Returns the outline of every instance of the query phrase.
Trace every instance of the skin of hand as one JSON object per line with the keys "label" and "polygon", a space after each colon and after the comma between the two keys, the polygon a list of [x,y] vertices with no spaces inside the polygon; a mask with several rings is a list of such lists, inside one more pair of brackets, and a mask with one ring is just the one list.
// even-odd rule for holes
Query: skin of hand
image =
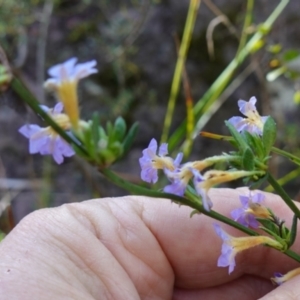
{"label": "skin of hand", "polygon": [[[300,285],[297,277],[276,288],[271,283],[269,278],[276,272],[284,273],[299,266],[296,262],[285,255],[273,249],[261,246],[242,252],[236,256],[237,267],[229,277],[227,268],[217,267],[217,260],[220,254],[222,242],[214,231],[212,223],[220,223],[223,229],[233,236],[242,236],[242,232],[202,215],[195,215],[190,219],[191,208],[177,205],[168,200],[134,196],[99,199],[64,205],[60,207],[39,210],[25,217],[7,237],[0,243],[0,298],[9,300],[56,299],[170,299],[178,300],[209,299],[299,299]],[[228,216],[232,210],[240,205],[238,197],[242,190],[222,189],[212,189],[210,194],[215,210]],[[266,204],[289,225],[292,215],[287,206],[276,195],[266,194]],[[294,250],[300,252],[300,241],[293,246]]]}

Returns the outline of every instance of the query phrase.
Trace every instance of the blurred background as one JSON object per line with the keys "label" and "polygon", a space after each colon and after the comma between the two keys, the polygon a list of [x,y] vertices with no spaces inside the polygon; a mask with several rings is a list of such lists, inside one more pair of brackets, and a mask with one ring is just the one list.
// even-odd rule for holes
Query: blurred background
{"label": "blurred background", "polygon": [[[139,121],[139,131],[132,149],[126,157],[113,166],[114,170],[132,182],[140,183],[138,158],[153,136],[160,140],[177,56],[176,41],[181,39],[190,1],[186,0],[81,0],[0,0],[0,56],[2,64],[6,56],[12,70],[27,86],[42,104],[52,107],[56,101],[43,90],[43,83],[47,77],[47,68],[76,56],[80,62],[96,59],[99,72],[83,80],[79,87],[81,117],[88,120],[96,110],[100,115],[101,121],[114,120],[121,114],[130,126],[134,121]],[[26,123],[43,124],[8,85],[2,88],[0,105],[0,229],[6,233],[24,216],[35,209],[100,197],[124,195],[128,193],[112,185],[99,175],[94,167],[76,157],[69,158],[61,165],[56,165],[52,158],[28,154],[28,140],[18,133],[18,129]],[[278,125],[278,146],[299,156],[299,79],[300,63],[298,57],[300,46],[300,1],[291,0],[273,26],[271,31],[261,42],[260,49],[242,63],[231,87],[218,103],[218,109],[207,117],[202,130],[228,135],[224,120],[239,114],[236,100],[243,99],[248,101],[251,96],[257,96],[261,115],[273,115]],[[192,98],[196,103],[236,55],[246,13],[247,1],[235,0],[203,0],[200,5],[185,66]],[[191,158],[199,159],[232,149],[227,143],[196,137]],[[299,169],[294,170],[289,162],[274,156],[270,165],[277,178],[289,172],[294,171],[293,179],[285,185],[293,198],[299,198]],[[265,21],[280,1],[261,0],[254,3],[251,25],[246,29],[250,35],[257,30],[259,24]],[[186,116],[185,92],[181,87],[178,97],[171,128],[171,133]]]}

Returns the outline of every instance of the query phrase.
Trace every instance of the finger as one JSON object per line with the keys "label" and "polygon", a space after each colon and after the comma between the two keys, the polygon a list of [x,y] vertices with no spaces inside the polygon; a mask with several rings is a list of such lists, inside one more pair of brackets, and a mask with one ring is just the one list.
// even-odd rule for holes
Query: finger
{"label": "finger", "polygon": [[140,299],[134,285],[127,274],[112,254],[99,240],[93,226],[88,219],[68,205],[60,208],[41,210],[26,217],[4,240],[0,245],[0,291],[1,299],[22,299],[26,300],[39,299]]}
{"label": "finger", "polygon": [[274,287],[269,280],[263,279],[256,276],[244,275],[236,280],[213,288],[199,289],[175,289],[174,294],[172,300],[197,300],[199,299],[212,300],[219,299],[217,300],[228,299],[238,299],[249,300],[258,299],[274,289]]}

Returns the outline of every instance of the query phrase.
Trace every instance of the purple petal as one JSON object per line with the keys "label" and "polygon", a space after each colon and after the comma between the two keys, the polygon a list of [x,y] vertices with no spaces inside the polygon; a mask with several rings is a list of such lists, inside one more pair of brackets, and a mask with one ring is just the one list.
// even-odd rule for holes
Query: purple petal
{"label": "purple petal", "polygon": [[32,154],[39,153],[43,155],[46,154],[50,154],[49,151],[44,153],[41,152],[41,148],[42,149],[48,145],[49,141],[50,140],[48,136],[44,135],[46,136],[42,136],[37,139],[30,139],[29,146],[29,153]]}
{"label": "purple petal", "polygon": [[232,117],[227,121],[230,123],[235,127],[237,131],[241,132],[241,131],[245,130],[245,128],[247,125],[247,123],[245,119],[241,117],[237,116],[233,117]]}
{"label": "purple petal", "polygon": [[158,155],[161,156],[166,156],[168,153],[168,145],[167,143],[163,143],[159,148]]}
{"label": "purple petal", "polygon": [[257,100],[256,99],[255,97],[251,97],[249,101],[249,102],[243,100],[239,100],[238,103],[239,109],[242,114],[246,116],[248,116],[248,113],[251,111],[255,111],[257,110],[255,105]]}
{"label": "purple petal", "polygon": [[61,64],[56,65],[52,67],[48,70],[48,74],[56,79],[60,81],[65,80],[66,80],[72,77],[74,72],[74,67],[77,61],[77,58],[72,58]]}
{"label": "purple petal", "polygon": [[247,209],[249,207],[249,203],[250,199],[249,196],[241,195],[239,197],[241,203],[244,209],[245,208]]}
{"label": "purple petal", "polygon": [[172,184],[166,186],[163,190],[164,192],[174,194],[179,196],[183,196],[186,188],[186,184],[179,180],[175,180]]}
{"label": "purple petal", "polygon": [[93,60],[88,62],[77,64],[74,69],[74,73],[73,75],[76,80],[77,80],[81,79],[90,75],[90,74],[97,73],[98,71],[95,67],[97,63],[95,60]]}
{"label": "purple petal", "polygon": [[42,130],[43,129],[39,126],[34,124],[26,124],[28,125],[23,125],[18,131],[27,138],[29,138],[34,134]]}
{"label": "purple petal", "polygon": [[178,168],[181,162],[183,157],[183,153],[181,152],[179,153],[178,153],[174,161],[174,167],[177,168]]}
{"label": "purple petal", "polygon": [[143,168],[141,171],[141,179],[146,182],[152,183],[156,183],[158,180],[158,173],[156,169],[155,170],[152,166],[148,168]]}
{"label": "purple petal", "polygon": [[156,154],[157,148],[157,141],[153,138],[152,138],[147,149],[149,149],[155,154]]}
{"label": "purple petal", "polygon": [[229,267],[229,271],[228,269],[229,275],[234,269],[236,264],[235,261],[235,255],[233,247],[228,244],[228,240],[232,239],[231,238],[226,232],[222,230],[222,229],[219,224],[214,224],[214,227],[215,231],[219,237],[223,240],[223,242],[221,250],[221,254],[218,260],[217,265],[217,266],[224,267]]}
{"label": "purple petal", "polygon": [[58,114],[62,112],[64,107],[63,103],[62,102],[58,102],[54,107],[53,110],[53,114]]}
{"label": "purple petal", "polygon": [[255,203],[261,204],[264,200],[265,199],[265,195],[261,193],[255,193],[252,197],[252,201]]}

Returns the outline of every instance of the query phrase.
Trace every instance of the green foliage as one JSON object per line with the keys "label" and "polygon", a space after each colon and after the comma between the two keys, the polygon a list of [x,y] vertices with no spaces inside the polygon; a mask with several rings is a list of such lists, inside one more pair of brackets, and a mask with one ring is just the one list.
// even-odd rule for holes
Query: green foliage
{"label": "green foliage", "polygon": [[105,128],[100,125],[98,113],[94,113],[93,117],[83,128],[80,133],[76,133],[82,142],[88,154],[83,155],[87,160],[101,168],[108,166],[126,154],[132,144],[137,132],[137,125],[136,123],[127,131],[126,123],[122,117],[118,117],[113,124],[108,121]]}
{"label": "green foliage", "polygon": [[276,140],[276,134],[277,130],[276,128],[276,124],[273,118],[270,117],[269,116],[264,125],[262,139],[263,144],[265,152],[265,156],[268,156]]}

